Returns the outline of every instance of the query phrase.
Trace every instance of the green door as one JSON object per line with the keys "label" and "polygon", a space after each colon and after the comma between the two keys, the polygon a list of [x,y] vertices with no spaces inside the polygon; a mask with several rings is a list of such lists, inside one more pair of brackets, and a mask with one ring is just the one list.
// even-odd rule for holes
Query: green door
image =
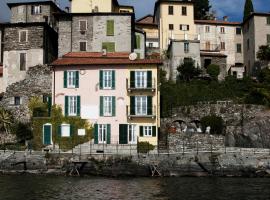
{"label": "green door", "polygon": [[52,135],[51,131],[52,125],[50,124],[45,124],[43,127],[43,144],[46,145],[51,145],[52,137],[51,139]]}

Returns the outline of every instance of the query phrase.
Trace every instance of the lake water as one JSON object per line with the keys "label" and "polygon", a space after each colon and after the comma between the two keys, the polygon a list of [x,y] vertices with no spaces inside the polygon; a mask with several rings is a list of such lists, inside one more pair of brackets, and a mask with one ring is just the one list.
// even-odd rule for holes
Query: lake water
{"label": "lake water", "polygon": [[270,179],[256,179],[234,178],[125,178],[117,179],[111,178],[89,177],[77,178],[69,177],[37,176],[23,175],[21,176],[0,176],[0,200],[90,200],[94,199],[105,200],[116,200],[125,199],[129,200],[133,199],[138,200],[166,200],[170,199],[189,200],[270,200]]}

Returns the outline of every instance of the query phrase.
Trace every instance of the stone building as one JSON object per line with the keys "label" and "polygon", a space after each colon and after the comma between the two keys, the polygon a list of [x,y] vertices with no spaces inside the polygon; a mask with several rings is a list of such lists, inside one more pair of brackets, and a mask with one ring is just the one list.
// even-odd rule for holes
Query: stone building
{"label": "stone building", "polygon": [[56,30],[57,28],[55,19],[53,15],[56,12],[62,12],[52,1],[46,1],[44,2],[11,3],[7,5],[11,8],[11,23],[5,24],[3,36],[4,43],[3,48],[3,91],[5,91],[6,87],[11,84],[22,80],[25,78],[27,70],[31,67],[46,64],[52,62],[57,56],[57,45],[58,36]]}
{"label": "stone building", "polygon": [[135,39],[136,43],[134,48],[134,52],[137,53],[137,57],[140,59],[144,59],[145,57],[146,52],[146,48],[145,43],[146,45],[145,37],[146,39],[146,34],[143,30],[136,28],[135,31]]}
{"label": "stone building", "polygon": [[264,67],[267,63],[263,63],[258,60],[256,55],[261,45],[265,45],[270,44],[270,13],[252,13],[243,23],[243,35],[244,63],[246,67],[248,75],[255,75],[257,71]]}
{"label": "stone building", "polygon": [[[229,73],[236,76],[238,78],[243,78],[244,74],[243,57],[243,37],[242,32],[241,23],[237,22],[229,22],[226,16],[221,20],[195,20],[196,28],[197,28],[197,32],[200,36],[200,49],[203,54],[206,53],[209,55],[203,59],[203,63],[202,67],[206,68],[210,64],[216,64],[220,65],[220,63],[214,63],[214,60],[220,60],[220,55],[223,54],[226,59],[225,68],[220,68],[222,72],[225,72],[218,78],[222,79]],[[215,55],[218,55],[218,58],[212,59]],[[223,67],[225,66],[222,64]]]}
{"label": "stone building", "polygon": [[0,101],[1,99],[1,95],[2,97],[1,93],[4,91],[3,82],[3,66],[2,62],[3,63],[2,59],[3,55],[3,50],[2,52],[3,48],[2,49],[3,43],[2,44],[3,39],[3,33],[2,35],[3,31],[3,24],[0,23]]}

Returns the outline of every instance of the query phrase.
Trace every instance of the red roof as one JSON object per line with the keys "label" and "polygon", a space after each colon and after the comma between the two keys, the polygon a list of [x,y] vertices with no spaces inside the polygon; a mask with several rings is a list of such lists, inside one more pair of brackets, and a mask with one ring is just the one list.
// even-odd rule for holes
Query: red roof
{"label": "red roof", "polygon": [[240,27],[241,23],[239,22],[231,22],[227,21],[215,20],[195,20],[195,24],[206,24],[221,25],[232,25],[236,26],[234,25],[239,25]]}
{"label": "red roof", "polygon": [[75,53],[77,52],[73,52],[65,55],[63,57],[56,60],[50,65],[55,66],[60,66],[81,65],[116,65],[125,64],[129,65],[144,64],[152,64],[161,65],[162,61],[159,59],[138,59],[133,61],[129,59],[129,53],[109,53],[108,52],[106,56],[101,55],[103,54],[98,52],[94,53],[82,52]]}
{"label": "red roof", "polygon": [[154,17],[151,15],[147,15],[141,18],[136,21],[136,24],[147,25],[158,25],[154,23]]}
{"label": "red roof", "polygon": [[3,66],[0,65],[0,77],[4,76],[3,75]]}

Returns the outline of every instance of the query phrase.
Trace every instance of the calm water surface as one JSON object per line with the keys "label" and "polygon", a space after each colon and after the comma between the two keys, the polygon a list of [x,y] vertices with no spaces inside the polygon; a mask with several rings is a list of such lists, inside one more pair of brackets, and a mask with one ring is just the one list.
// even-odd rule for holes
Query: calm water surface
{"label": "calm water surface", "polygon": [[118,200],[122,199],[149,200],[155,199],[160,200],[176,199],[183,200],[270,200],[270,179],[255,179],[233,178],[153,178],[132,178],[116,179],[108,178],[86,177],[82,178],[62,177],[45,177],[25,175],[23,176],[0,176],[0,200],[86,200],[90,199],[111,200],[115,199]]}

